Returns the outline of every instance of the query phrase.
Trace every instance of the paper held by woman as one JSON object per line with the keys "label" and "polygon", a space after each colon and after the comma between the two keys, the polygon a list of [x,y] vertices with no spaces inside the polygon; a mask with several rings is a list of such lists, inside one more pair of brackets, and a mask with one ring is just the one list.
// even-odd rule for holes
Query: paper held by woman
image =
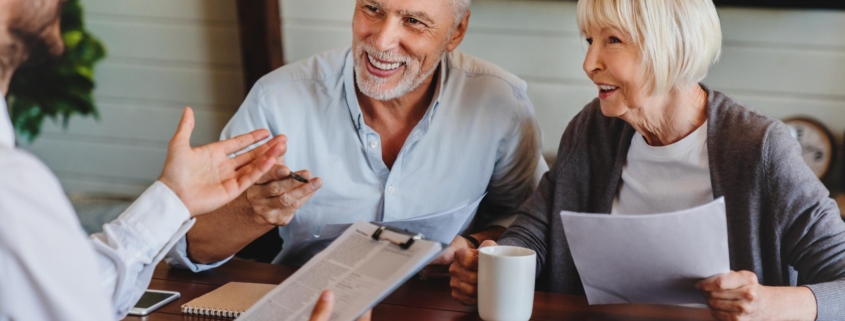
{"label": "paper held by woman", "polygon": [[709,277],[730,271],[725,202],[723,197],[701,206],[676,212],[644,215],[613,215],[560,212],[567,241],[590,304],[639,303],[684,305],[706,303],[703,294],[694,288],[694,283]]}

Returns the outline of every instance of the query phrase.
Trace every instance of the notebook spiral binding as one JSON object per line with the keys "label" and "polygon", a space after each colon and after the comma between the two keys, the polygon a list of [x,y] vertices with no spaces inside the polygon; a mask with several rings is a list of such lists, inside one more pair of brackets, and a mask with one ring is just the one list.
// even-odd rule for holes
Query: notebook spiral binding
{"label": "notebook spiral binding", "polygon": [[182,306],[181,309],[183,314],[190,314],[206,316],[210,316],[225,317],[234,318],[238,317],[246,311],[238,311],[230,310],[216,309],[201,307],[186,306]]}

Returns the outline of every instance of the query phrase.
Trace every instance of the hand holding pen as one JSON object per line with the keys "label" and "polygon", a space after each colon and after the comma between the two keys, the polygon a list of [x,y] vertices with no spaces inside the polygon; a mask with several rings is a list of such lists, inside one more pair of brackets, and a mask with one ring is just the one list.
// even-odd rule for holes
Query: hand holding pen
{"label": "hand holding pen", "polygon": [[294,213],[306,203],[322,185],[322,180],[312,176],[309,170],[292,171],[285,165],[283,157],[279,157],[273,168],[269,171],[254,185],[246,190],[246,197],[253,210],[256,221],[262,224],[281,226],[285,226],[292,220]]}

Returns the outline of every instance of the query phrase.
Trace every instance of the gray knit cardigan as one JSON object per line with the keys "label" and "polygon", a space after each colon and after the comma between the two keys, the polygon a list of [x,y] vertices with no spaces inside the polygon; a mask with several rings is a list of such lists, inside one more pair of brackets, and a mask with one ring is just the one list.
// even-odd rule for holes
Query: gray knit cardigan
{"label": "gray knit cardigan", "polygon": [[[819,320],[845,320],[845,227],[836,204],[829,196],[829,192],[803,161],[801,148],[782,122],[746,108],[740,103],[719,92],[704,87],[707,93],[707,143],[713,198],[724,196],[726,202],[730,265],[732,270],[747,270],[756,273],[761,284],[771,286],[806,285],[812,290],[817,300]],[[537,251],[537,290],[571,294],[584,294],[584,289],[570,253],[559,214],[562,210],[593,213],[609,213],[618,187],[634,129],[621,119],[603,116],[599,100],[595,99],[571,120],[562,137],[556,162],[544,176],[534,194],[521,206],[517,219],[500,239],[498,244],[522,246]],[[607,258],[611,265],[614,258]]]}

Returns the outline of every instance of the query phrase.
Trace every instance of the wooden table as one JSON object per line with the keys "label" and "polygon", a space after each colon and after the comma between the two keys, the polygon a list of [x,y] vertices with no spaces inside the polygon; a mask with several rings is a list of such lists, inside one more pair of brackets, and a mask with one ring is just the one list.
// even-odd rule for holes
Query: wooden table
{"label": "wooden table", "polygon": [[[163,307],[147,317],[128,317],[124,320],[168,321],[173,320],[186,320],[197,321],[222,319],[182,315],[180,311],[181,305],[231,281],[279,284],[294,272],[294,268],[283,266],[245,261],[233,260],[215,269],[199,273],[171,268],[163,263],[157,266],[150,285],[152,289],[177,291],[181,293],[181,298]],[[555,294],[543,292],[535,292],[532,320],[712,320],[708,310],[670,306],[644,305],[615,305],[589,306],[584,296]],[[414,278],[403,285],[374,308],[372,320],[480,320],[476,308],[464,306],[451,298],[448,280],[419,280]]]}

